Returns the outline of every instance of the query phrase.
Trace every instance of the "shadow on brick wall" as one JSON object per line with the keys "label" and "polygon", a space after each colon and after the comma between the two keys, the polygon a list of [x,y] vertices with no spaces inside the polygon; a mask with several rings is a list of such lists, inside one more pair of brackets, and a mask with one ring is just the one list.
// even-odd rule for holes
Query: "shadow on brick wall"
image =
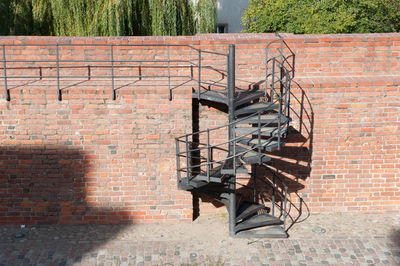
{"label": "shadow on brick wall", "polygon": [[[270,201],[273,192],[272,185],[275,176],[275,181],[283,193],[285,184],[288,188],[288,195],[289,229],[296,223],[303,221],[308,218],[309,212],[306,200],[300,195],[302,190],[305,188],[304,181],[310,177],[311,172],[313,144],[314,112],[310,101],[306,94],[306,92],[298,83],[294,83],[295,87],[291,92],[291,99],[290,116],[293,122],[289,129],[288,137],[285,141],[285,145],[280,151],[276,151],[270,154],[272,158],[270,162],[266,165],[259,166],[255,168],[255,176],[250,177],[244,187],[237,190],[238,194],[243,195],[243,199],[252,201],[254,197],[254,187],[256,187],[256,198],[264,202],[267,206],[271,205]],[[275,196],[276,204],[280,207],[284,197],[282,193],[279,195]],[[279,194],[279,191],[274,192]]]}
{"label": "shadow on brick wall", "polygon": [[128,214],[119,208],[111,206],[103,207],[105,203],[96,201],[96,206],[91,205],[87,202],[91,195],[86,194],[94,187],[88,185],[87,174],[91,166],[84,151],[70,146],[6,146],[0,148],[0,224],[79,224],[96,223],[100,224],[129,222]]}
{"label": "shadow on brick wall", "polygon": [[[314,112],[309,98],[307,97],[306,92],[298,83],[294,83],[295,87],[291,92],[291,99],[290,116],[293,121],[289,129],[288,137],[285,142],[285,146],[279,151],[271,153],[272,160],[266,165],[261,166],[254,168],[255,176],[243,178],[239,181],[245,185],[237,189],[237,201],[239,202],[243,200],[252,201],[256,198],[268,205],[267,200],[271,198],[271,186],[274,174],[276,175],[277,183],[282,188],[284,183],[288,187],[290,216],[289,227],[298,222],[301,222],[309,216],[309,211],[307,205],[306,200],[301,197],[300,192],[305,188],[304,183],[310,176],[311,172],[313,144]],[[224,206],[221,202],[217,201],[208,195],[193,193],[193,200],[194,220],[200,215],[200,201],[212,203],[216,207],[220,207]],[[198,120],[198,111],[199,102],[193,101],[193,132],[199,131]],[[223,112],[227,112],[226,106],[203,101],[202,104],[212,107]],[[256,180],[256,196],[254,196],[254,180]],[[282,197],[276,197],[277,204],[280,204]],[[260,86],[256,82],[254,86]]]}

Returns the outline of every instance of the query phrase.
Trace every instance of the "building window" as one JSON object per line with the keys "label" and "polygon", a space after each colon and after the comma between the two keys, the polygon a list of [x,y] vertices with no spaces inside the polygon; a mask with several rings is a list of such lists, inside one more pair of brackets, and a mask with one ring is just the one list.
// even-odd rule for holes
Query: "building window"
{"label": "building window", "polygon": [[217,33],[228,33],[228,25],[226,24],[218,24],[217,27]]}

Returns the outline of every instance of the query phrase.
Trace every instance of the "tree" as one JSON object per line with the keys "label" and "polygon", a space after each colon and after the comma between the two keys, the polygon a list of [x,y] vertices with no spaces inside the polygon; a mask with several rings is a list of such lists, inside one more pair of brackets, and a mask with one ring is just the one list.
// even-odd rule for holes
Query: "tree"
{"label": "tree", "polygon": [[0,0],[0,34],[5,35],[11,34],[18,35],[45,35],[68,36],[105,36],[136,35],[192,35],[198,32],[214,32],[216,24],[215,0],[198,0],[195,6],[191,0]]}
{"label": "tree", "polygon": [[245,26],[247,32],[285,32],[314,34],[321,33],[358,33],[381,32],[396,32],[400,31],[400,1],[396,0],[250,0],[249,5],[242,18],[242,22]]}

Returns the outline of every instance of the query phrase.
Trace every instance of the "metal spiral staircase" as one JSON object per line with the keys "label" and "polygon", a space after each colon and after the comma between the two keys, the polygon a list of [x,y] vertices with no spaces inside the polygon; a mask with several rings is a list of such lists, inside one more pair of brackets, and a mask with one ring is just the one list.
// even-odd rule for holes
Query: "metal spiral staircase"
{"label": "metal spiral staircase", "polygon": [[[200,87],[194,90],[193,97],[200,100],[227,106],[228,123],[219,127],[203,130],[176,138],[176,153],[178,184],[179,189],[206,195],[224,204],[229,212],[230,236],[237,237],[283,238],[287,237],[286,219],[288,215],[288,188],[268,165],[272,158],[267,154],[281,149],[289,132],[290,114],[290,86],[294,71],[294,55],[283,40],[279,38],[266,46],[265,74],[265,85],[263,89],[256,88],[247,90],[235,88],[235,45],[230,45],[227,61],[228,65],[226,88],[216,90]],[[219,144],[212,140],[216,136],[220,136],[221,132],[228,132],[228,140]],[[238,182],[237,175],[247,175],[253,180],[251,185]],[[268,169],[271,175],[267,177],[259,177],[256,170],[260,167]],[[251,193],[253,197],[248,197],[248,193],[242,193],[237,189],[238,185]],[[278,51],[275,56],[271,56],[272,47]],[[290,51],[289,55],[285,56],[285,51]],[[263,193],[259,190],[262,186]]]}

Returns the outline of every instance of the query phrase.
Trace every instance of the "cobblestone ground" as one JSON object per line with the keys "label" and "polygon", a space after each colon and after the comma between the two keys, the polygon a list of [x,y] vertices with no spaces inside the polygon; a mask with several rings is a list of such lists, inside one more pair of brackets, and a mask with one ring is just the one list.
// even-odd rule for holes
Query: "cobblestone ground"
{"label": "cobblestone ground", "polygon": [[[400,214],[366,214],[358,215],[340,214],[322,215],[312,215],[303,222],[295,224],[289,232],[291,236],[287,239],[234,239],[228,237],[227,216],[205,216],[192,223],[161,225],[134,225],[68,226],[45,226],[21,228],[13,226],[0,226],[0,265],[7,265],[324,265],[400,265]],[[19,233],[25,234],[20,238],[15,237]]]}

